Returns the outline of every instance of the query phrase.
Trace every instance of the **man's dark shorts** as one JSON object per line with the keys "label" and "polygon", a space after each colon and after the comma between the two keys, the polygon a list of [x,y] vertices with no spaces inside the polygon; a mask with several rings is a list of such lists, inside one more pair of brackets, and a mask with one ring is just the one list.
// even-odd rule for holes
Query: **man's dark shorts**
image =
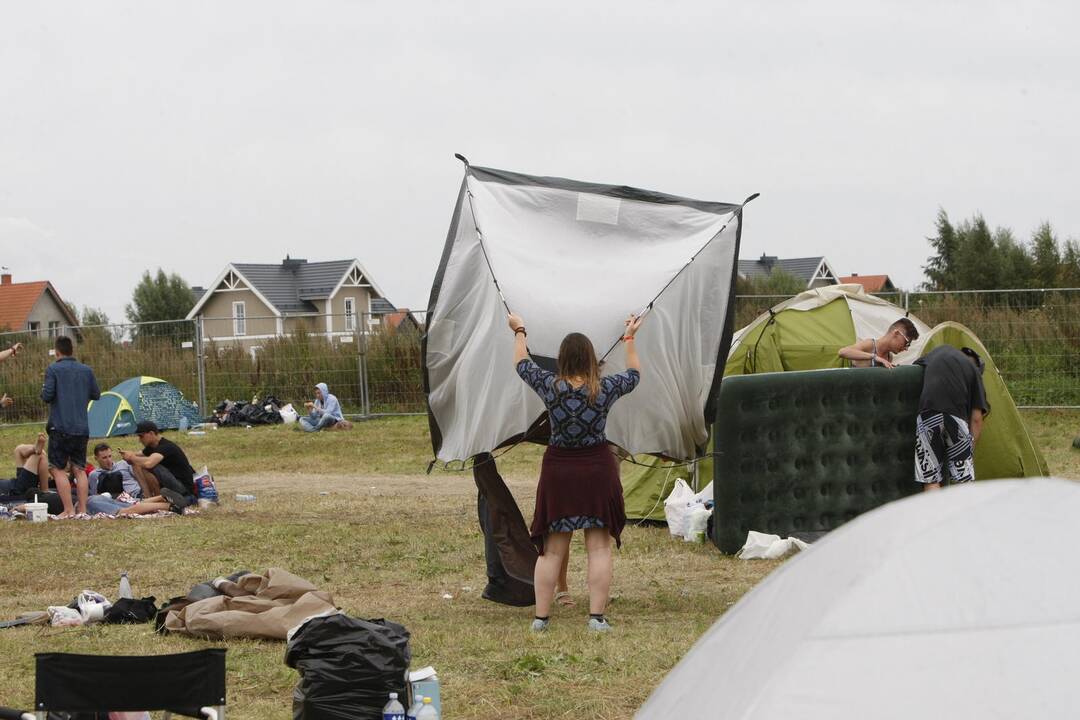
{"label": "man's dark shorts", "polygon": [[70,462],[78,470],[86,467],[86,450],[88,442],[88,436],[76,436],[52,430],[49,434],[48,449],[48,461],[50,468],[65,470]]}
{"label": "man's dark shorts", "polygon": [[15,479],[7,480],[0,480],[0,495],[23,497],[29,489],[39,487],[39,480],[36,474],[22,467],[17,468]]}
{"label": "man's dark shorts", "polygon": [[196,500],[190,487],[185,488],[183,483],[176,478],[166,467],[159,463],[151,469],[151,473],[154,475],[162,489],[168,489],[183,496],[189,505],[194,504]]}

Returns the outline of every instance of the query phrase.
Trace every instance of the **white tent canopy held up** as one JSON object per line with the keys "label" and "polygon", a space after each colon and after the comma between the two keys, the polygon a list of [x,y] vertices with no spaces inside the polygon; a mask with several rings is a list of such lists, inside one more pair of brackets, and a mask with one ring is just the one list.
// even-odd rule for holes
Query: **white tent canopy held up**
{"label": "white tent canopy held up", "polygon": [[608,439],[631,453],[657,453],[680,459],[692,458],[706,442],[711,399],[730,342],[732,297],[743,205],[698,201],[630,188],[527,175],[467,165],[429,305],[424,351],[425,375],[434,450],[440,461],[464,460],[524,437],[545,412],[542,402],[516,374],[513,364],[513,341],[506,321],[509,310],[520,314],[527,324],[529,353],[542,366],[552,369],[563,336],[576,330],[591,338],[606,375],[624,370],[624,352],[617,346],[628,314],[648,312],[637,342],[644,370],[639,388],[615,405],[607,424]]}

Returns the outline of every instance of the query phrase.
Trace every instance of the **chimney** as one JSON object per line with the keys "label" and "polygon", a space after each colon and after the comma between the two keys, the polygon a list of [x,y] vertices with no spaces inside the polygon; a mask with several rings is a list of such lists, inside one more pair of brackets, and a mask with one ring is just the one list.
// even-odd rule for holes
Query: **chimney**
{"label": "chimney", "polygon": [[767,272],[771,272],[772,267],[773,267],[779,258],[776,256],[768,256],[763,253],[759,261],[765,268]]}
{"label": "chimney", "polygon": [[6,286],[12,284],[12,275],[9,273],[5,273],[0,276],[0,285]]}
{"label": "chimney", "polygon": [[287,254],[285,259],[282,262],[282,266],[286,269],[292,270],[294,273],[300,265],[308,263],[306,259],[292,258]]}
{"label": "chimney", "polygon": [[858,273],[853,273],[852,272],[851,277],[858,277]]}

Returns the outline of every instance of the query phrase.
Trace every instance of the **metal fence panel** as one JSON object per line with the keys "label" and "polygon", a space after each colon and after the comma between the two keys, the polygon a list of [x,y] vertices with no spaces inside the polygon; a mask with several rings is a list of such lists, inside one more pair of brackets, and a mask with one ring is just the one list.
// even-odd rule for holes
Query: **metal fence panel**
{"label": "metal fence panel", "polygon": [[[76,358],[92,367],[103,392],[131,376],[148,375],[163,379],[177,386],[189,400],[198,401],[198,362],[196,357],[194,324],[189,321],[169,321],[153,323],[76,327],[67,327],[57,332],[73,338]],[[53,349],[55,338],[47,333],[8,332],[0,334],[0,348],[7,348],[18,342],[24,345],[19,355],[0,364],[0,391],[9,395],[14,401],[13,406],[0,411],[0,424],[39,423],[47,419],[47,407],[40,398],[45,369],[54,360]]]}
{"label": "metal fence panel", "polygon": [[[208,318],[136,325],[126,324],[63,329],[63,333],[75,339],[77,357],[93,368],[103,391],[134,375],[151,375],[174,384],[207,415],[223,400],[249,400],[270,395],[298,405],[313,396],[315,383],[326,382],[347,414],[359,416],[426,412],[422,375],[421,341],[425,319],[423,313],[401,312],[388,315],[316,315],[293,317]],[[910,311],[931,326],[949,319],[971,328],[986,346],[1019,406],[1080,407],[1080,289],[1048,290],[896,293],[882,297]],[[16,357],[0,364],[0,391],[14,398],[13,406],[0,410],[0,424],[39,423],[46,418],[46,407],[40,400],[41,385],[54,341],[47,333],[0,333],[0,350],[22,341],[25,349]],[[737,296],[736,325],[740,328],[788,297],[784,296]]]}

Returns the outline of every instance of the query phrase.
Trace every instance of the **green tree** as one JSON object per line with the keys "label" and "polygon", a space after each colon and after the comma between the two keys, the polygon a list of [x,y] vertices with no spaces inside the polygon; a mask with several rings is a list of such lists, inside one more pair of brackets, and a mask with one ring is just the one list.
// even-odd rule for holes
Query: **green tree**
{"label": "green tree", "polygon": [[1067,287],[1076,288],[1080,287],[1080,244],[1075,240],[1069,239],[1064,245],[1058,277],[1058,287]]}
{"label": "green tree", "polygon": [[1057,240],[1049,223],[1044,221],[1033,234],[1031,242],[1031,252],[1033,263],[1033,278],[1035,287],[1048,288],[1058,286],[1061,273],[1062,258]]}
{"label": "green tree", "polygon": [[[194,299],[189,285],[175,273],[167,275],[160,267],[153,276],[146,270],[133,292],[132,302],[126,305],[125,310],[128,320],[133,323],[158,323],[162,321],[183,320],[194,305]],[[134,331],[135,337],[158,336],[171,336],[187,338],[191,333],[190,328],[179,324],[166,323],[155,325],[142,325]]]}
{"label": "green tree", "polygon": [[79,316],[84,340],[93,340],[105,345],[110,345],[117,341],[118,337],[122,332],[122,328],[111,327],[109,318],[105,312],[100,309],[87,306],[84,306],[82,312]]}
{"label": "green tree", "polygon": [[943,208],[939,208],[936,223],[936,237],[927,238],[935,252],[928,260],[923,269],[927,278],[926,289],[937,290],[955,289],[957,269],[958,241],[956,231],[950,222],[947,213]]}

